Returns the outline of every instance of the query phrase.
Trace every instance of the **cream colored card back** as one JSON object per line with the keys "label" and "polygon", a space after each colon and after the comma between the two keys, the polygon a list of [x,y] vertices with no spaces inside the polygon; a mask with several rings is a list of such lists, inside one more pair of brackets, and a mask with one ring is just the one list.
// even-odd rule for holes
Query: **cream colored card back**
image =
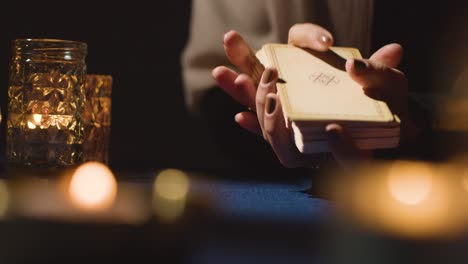
{"label": "cream colored card back", "polygon": [[266,44],[256,55],[265,66],[272,66],[277,68],[279,77],[286,81],[286,84],[278,83],[278,92],[283,106],[283,110],[289,121],[311,121],[326,122],[330,121],[374,122],[393,122],[393,115],[385,103],[371,98],[364,94],[361,86],[349,77],[345,69],[346,58],[361,58],[359,51],[353,48],[333,47],[329,52],[319,52],[284,44]]}

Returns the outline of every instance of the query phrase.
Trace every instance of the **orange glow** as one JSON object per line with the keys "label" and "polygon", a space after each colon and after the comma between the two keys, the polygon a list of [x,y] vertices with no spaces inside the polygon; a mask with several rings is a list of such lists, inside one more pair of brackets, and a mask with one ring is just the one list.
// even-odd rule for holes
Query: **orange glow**
{"label": "orange glow", "polygon": [[420,164],[414,165],[406,167],[398,166],[394,166],[390,171],[387,182],[388,184],[388,190],[394,199],[406,205],[416,205],[425,201],[431,193],[432,187],[432,179],[430,167]]}
{"label": "orange glow", "polygon": [[467,169],[464,173],[463,177],[462,178],[462,186],[465,191],[468,192],[468,171]]}
{"label": "orange glow", "polygon": [[35,129],[36,127],[37,126],[33,123],[29,121],[27,123],[28,128],[31,129]]}
{"label": "orange glow", "polygon": [[374,164],[356,171],[341,178],[342,180],[336,183],[335,196],[337,201],[345,214],[358,223],[378,232],[390,233],[395,235],[415,238],[441,236],[450,236],[458,234],[466,228],[467,203],[463,199],[459,178],[460,172],[454,166],[410,161],[397,161],[390,163]]}
{"label": "orange glow", "polygon": [[33,114],[33,119],[36,125],[40,125],[40,124],[42,120],[42,115],[40,114]]}
{"label": "orange glow", "polygon": [[90,210],[97,210],[109,208],[115,200],[117,192],[117,183],[113,174],[109,168],[103,164],[96,162],[87,162],[78,167],[72,176],[69,187],[69,194],[72,200],[78,207]]}

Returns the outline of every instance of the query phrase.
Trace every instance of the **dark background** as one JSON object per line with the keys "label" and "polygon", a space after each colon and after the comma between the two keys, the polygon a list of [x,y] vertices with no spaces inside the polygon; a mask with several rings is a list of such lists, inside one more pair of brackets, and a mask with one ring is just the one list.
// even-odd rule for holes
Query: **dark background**
{"label": "dark background", "polygon": [[[166,167],[193,168],[211,168],[219,166],[217,154],[209,134],[199,122],[191,117],[185,108],[180,69],[180,54],[187,40],[190,15],[190,0],[185,0],[152,2],[128,1],[123,2],[79,1],[68,2],[48,1],[11,1],[8,8],[2,8],[0,12],[0,106],[3,116],[1,138],[4,142],[7,104],[8,66],[11,55],[11,41],[17,38],[56,38],[82,41],[88,43],[88,54],[87,59],[88,73],[111,74],[114,79],[112,95],[112,125],[110,158],[112,167],[135,168],[162,168]],[[411,91],[422,92],[431,91],[432,77],[440,70],[445,57],[441,51],[447,52],[446,45],[465,56],[467,52],[459,33],[464,31],[460,21],[467,14],[465,1],[449,1],[435,4],[398,1],[376,1],[376,19],[373,33],[375,37],[374,50],[386,43],[397,42],[403,44],[406,52],[401,68],[409,76]],[[439,32],[447,32],[446,39]]]}
{"label": "dark background", "polygon": [[0,55],[0,106],[3,114],[2,135],[5,135],[5,125],[7,105],[8,66],[11,55],[11,41],[17,38],[55,38],[82,41],[88,44],[87,68],[88,73],[111,74],[114,79],[112,95],[112,125],[110,158],[112,167],[187,167],[208,166],[202,156],[198,154],[203,135],[197,128],[185,109],[181,82],[179,57],[187,38],[190,13],[190,0],[185,0],[171,1],[144,2],[132,1],[117,2],[85,1],[60,2],[40,1],[12,1],[9,8],[2,8]]}

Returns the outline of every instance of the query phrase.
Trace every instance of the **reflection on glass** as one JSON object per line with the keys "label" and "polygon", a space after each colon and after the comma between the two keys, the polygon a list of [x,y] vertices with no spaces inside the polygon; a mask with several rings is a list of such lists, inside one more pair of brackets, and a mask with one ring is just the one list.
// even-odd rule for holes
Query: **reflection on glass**
{"label": "reflection on glass", "polygon": [[86,79],[85,92],[85,96],[86,100],[85,105],[85,114],[84,122],[85,126],[83,152],[83,161],[97,161],[108,165],[108,157],[111,123],[111,95],[113,79],[111,75],[106,75],[88,74]]}
{"label": "reflection on glass", "polygon": [[9,163],[22,166],[68,166],[77,164],[82,162],[84,93],[83,93],[86,71],[85,59],[87,51],[86,43],[64,40],[42,39],[20,39],[13,42],[13,55],[10,64],[10,73],[9,78],[6,158]]}

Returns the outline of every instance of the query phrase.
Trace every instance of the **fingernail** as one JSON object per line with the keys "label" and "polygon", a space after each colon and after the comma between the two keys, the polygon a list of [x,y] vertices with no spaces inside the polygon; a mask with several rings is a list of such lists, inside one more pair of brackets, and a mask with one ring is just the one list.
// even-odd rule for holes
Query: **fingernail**
{"label": "fingernail", "polygon": [[267,98],[266,105],[267,114],[271,114],[275,111],[276,105],[276,100],[272,97],[268,96]]}
{"label": "fingernail", "polygon": [[317,38],[318,42],[328,47],[329,46],[331,45],[332,40],[328,35],[322,34],[318,33],[320,34],[317,34]]}
{"label": "fingernail", "polygon": [[329,140],[331,140],[335,142],[340,140],[340,136],[339,129],[335,124],[330,124],[325,127],[326,134]]}
{"label": "fingernail", "polygon": [[271,69],[265,69],[263,78],[262,79],[263,83],[268,84],[266,83],[270,83],[273,79],[273,73]]}
{"label": "fingernail", "polygon": [[234,118],[235,122],[238,123],[239,123],[242,118],[241,114],[239,113],[235,115]]}
{"label": "fingernail", "polygon": [[330,43],[331,39],[330,37],[323,35],[320,37],[320,41],[325,44],[326,44]]}
{"label": "fingernail", "polygon": [[367,70],[367,64],[363,61],[358,59],[354,59],[354,67],[357,72],[361,72],[365,70],[366,68]]}

